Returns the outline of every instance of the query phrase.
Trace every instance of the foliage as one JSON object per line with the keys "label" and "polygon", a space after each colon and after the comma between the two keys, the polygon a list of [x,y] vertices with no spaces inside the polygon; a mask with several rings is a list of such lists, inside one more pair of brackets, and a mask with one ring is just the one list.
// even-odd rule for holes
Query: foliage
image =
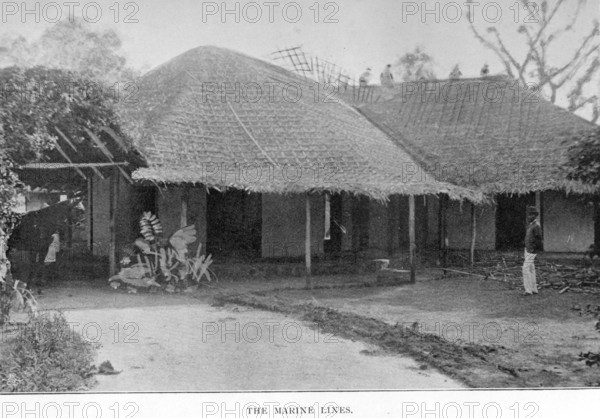
{"label": "foliage", "polygon": [[193,284],[197,284],[204,279],[211,282],[211,275],[208,269],[212,263],[212,256],[201,255],[201,245],[198,246],[195,256],[189,256],[188,245],[196,242],[196,230],[194,226],[188,226],[177,231],[166,240],[163,236],[163,230],[159,219],[153,213],[145,212],[140,220],[140,232],[143,238],[138,238],[121,261],[122,269],[119,274],[110,278],[111,285],[116,288],[118,282],[135,287],[162,287],[167,291],[183,290]]}
{"label": "foliage", "polygon": [[586,366],[590,367],[595,366],[596,366],[600,367],[600,353],[597,353],[590,352],[586,353],[580,353],[579,356],[579,361],[585,361]]}
{"label": "foliage", "polygon": [[5,221],[3,227],[0,227],[0,325],[2,325],[9,319],[11,307],[14,311],[23,310],[28,310],[31,314],[35,315],[37,311],[37,303],[30,290],[27,288],[25,283],[13,279],[11,272],[11,265],[9,261],[6,257],[8,236],[4,231],[5,229],[10,233],[17,223],[19,218],[15,215],[3,218]]}
{"label": "foliage", "polygon": [[[486,28],[487,36],[474,24],[480,20],[468,15],[470,26],[474,36],[500,59],[508,75],[519,80],[524,85],[534,83],[539,91],[547,93],[551,102],[555,103],[560,95],[567,101],[569,110],[573,112],[591,107],[592,121],[597,122],[600,117],[600,101],[596,89],[588,87],[598,81],[600,66],[599,22],[594,20],[583,39],[576,40],[571,37],[575,28],[579,29],[585,27],[579,18],[585,15],[586,0],[554,0],[550,2],[546,0],[536,3],[525,0],[521,0],[513,6],[521,11],[521,17],[528,15],[526,19],[517,19],[521,24],[516,28],[517,36],[521,37],[525,46],[525,54],[520,54],[521,48],[509,49],[496,25]],[[565,54],[565,45],[569,45],[570,55]],[[560,61],[555,60],[557,56],[566,58]],[[473,0],[467,0],[474,5]]]}
{"label": "foliage", "polygon": [[95,369],[93,365],[93,346],[88,342],[84,341],[80,335],[72,331],[64,317],[60,314],[44,314],[19,329],[17,336],[9,340],[0,359],[0,392],[59,392],[79,390],[92,382]]}
{"label": "foliage", "polygon": [[0,324],[4,324],[8,320],[11,310],[16,311],[26,311],[34,318],[37,314],[37,302],[30,289],[28,289],[26,284],[18,280],[13,280],[10,271],[10,263],[6,262],[0,266],[0,270],[7,270],[5,271],[0,271]]}
{"label": "foliage", "polygon": [[[585,353],[579,353],[579,361],[585,361],[586,366],[590,367],[595,366],[600,367],[600,353],[589,352]],[[591,304],[588,304],[583,311],[579,306],[572,308],[580,311],[580,315],[583,313],[590,314],[596,318],[595,328],[597,332],[600,332],[600,321],[598,320],[600,316],[600,305],[598,305],[594,308]]]}
{"label": "foliage", "polygon": [[80,20],[72,19],[61,21],[45,30],[39,38],[30,41],[21,36],[18,37],[7,35],[0,39],[0,65],[24,67],[42,66],[72,71],[78,73],[83,77],[101,81],[111,86],[118,82],[126,82],[131,80],[139,74],[127,65],[127,60],[121,51],[122,42],[118,34],[112,30],[93,30],[97,25],[89,24]]}
{"label": "foliage", "polygon": [[17,165],[40,160],[44,152],[54,148],[60,131],[76,144],[88,141],[86,128],[95,134],[99,134],[102,128],[107,127],[118,130],[118,118],[114,108],[113,97],[110,93],[93,87],[90,80],[68,71],[41,67],[27,68],[11,67],[0,70],[0,82],[3,88],[3,99],[0,108],[0,146],[8,160]]}
{"label": "foliage", "polygon": [[567,156],[567,161],[563,167],[567,177],[570,180],[580,181],[584,183],[595,185],[600,182],[600,128],[578,138],[573,138],[569,143],[571,144],[568,149]]}
{"label": "foliage", "polygon": [[161,236],[163,232],[161,223],[159,219],[154,214],[145,212],[139,222],[140,226],[140,231],[145,240],[149,242],[155,242],[158,236]]}
{"label": "foliage", "polygon": [[405,54],[396,61],[394,68],[397,68],[396,73],[399,79],[404,82],[415,81],[423,79],[436,79],[435,73],[433,70],[433,58],[418,47],[416,47],[413,51]]}
{"label": "foliage", "polygon": [[99,31],[91,30],[92,26],[77,20],[66,20],[53,25],[44,31],[40,37],[30,42],[25,38],[6,35],[0,39],[0,81],[2,88],[2,103],[0,107],[0,221],[11,218],[17,192],[22,186],[14,170],[20,165],[40,159],[44,152],[54,147],[58,129],[76,143],[85,140],[84,127],[96,135],[99,127],[107,127],[115,130],[115,117],[110,100],[118,99],[117,92],[125,88],[115,87],[114,93],[95,81],[103,82],[113,88],[116,81],[125,83],[139,74],[127,66],[126,59],[120,52],[122,43],[117,33],[111,30]]}
{"label": "foliage", "polygon": [[0,105],[0,308],[3,320],[10,307],[9,301],[17,299],[29,300],[27,290],[9,282],[10,265],[6,256],[8,238],[19,221],[19,217],[14,211],[17,193],[24,188],[16,172],[20,165],[41,160],[52,152],[60,132],[70,138],[75,143],[81,143],[89,140],[86,129],[95,134],[105,127],[109,127],[119,133],[118,120],[110,97],[102,92],[94,91],[92,95],[88,88],[88,81],[73,73],[61,70],[38,67],[27,69],[13,67],[0,70],[0,83],[3,89],[2,103]]}
{"label": "foliage", "polygon": [[17,193],[24,188],[16,173],[20,165],[41,160],[49,155],[55,147],[58,135],[64,134],[77,144],[91,140],[87,137],[88,131],[97,134],[104,128],[108,127],[119,133],[118,119],[111,96],[106,92],[89,89],[89,81],[74,73],[62,70],[37,67],[27,69],[13,67],[0,70],[0,85],[2,85],[2,102],[0,106],[0,230],[0,243],[0,263],[6,263],[5,246],[6,240],[18,222],[18,217],[13,211]]}
{"label": "foliage", "polygon": [[15,172],[19,165],[40,160],[54,148],[60,131],[76,144],[88,141],[86,129],[97,135],[103,128],[108,127],[118,132],[118,119],[110,93],[89,89],[89,81],[68,71],[38,67],[27,69],[12,67],[0,70],[0,83],[3,88],[2,104],[0,106],[0,216],[0,223],[5,222],[12,216],[15,194],[22,186]]}
{"label": "foliage", "polygon": [[[5,149],[0,148],[0,230],[4,230],[7,235],[16,225],[18,221],[18,215],[12,211],[16,204],[17,191],[23,186],[14,171],[14,164],[8,157]],[[0,141],[2,137],[0,133]]]}

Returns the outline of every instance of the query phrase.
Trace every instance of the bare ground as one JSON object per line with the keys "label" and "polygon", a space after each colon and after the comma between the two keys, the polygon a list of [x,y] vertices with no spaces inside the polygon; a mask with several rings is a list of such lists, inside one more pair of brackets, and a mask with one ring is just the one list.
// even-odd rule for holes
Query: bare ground
{"label": "bare ground", "polygon": [[[316,327],[314,322],[301,320],[278,313],[214,302],[214,296],[232,292],[258,290],[266,284],[240,283],[204,289],[194,294],[129,294],[109,288],[106,283],[66,282],[47,289],[38,301],[46,310],[61,310],[74,329],[89,340],[101,343],[96,362],[110,361],[119,375],[98,375],[93,391],[212,391],[235,390],[329,390],[439,388],[461,388],[462,384],[435,370],[422,367],[410,357],[396,354],[378,355],[378,346],[361,341],[341,338]],[[291,283],[286,281],[279,284],[284,287]]]}
{"label": "bare ground", "polygon": [[438,280],[422,277],[416,284],[397,287],[372,287],[336,289],[321,288],[311,292],[293,289],[232,296],[224,300],[281,312],[285,312],[319,323],[325,329],[335,334],[375,344],[384,352],[408,353],[419,361],[433,366],[472,387],[566,387],[597,386],[600,379],[599,369],[586,367],[578,358],[580,352],[600,351],[600,334],[594,329],[595,319],[572,310],[573,305],[599,305],[600,300],[597,296],[571,293],[560,294],[552,290],[542,290],[538,296],[522,297],[519,290],[504,283],[461,277]]}
{"label": "bare ground", "polygon": [[[202,288],[194,294],[129,294],[108,288],[105,282],[67,282],[48,290],[39,300],[44,309],[63,309],[71,320],[79,322],[101,318],[102,338],[114,338],[113,324],[138,323],[149,338],[133,345],[116,345],[104,340],[98,361],[112,360],[116,368],[125,371],[117,376],[100,377],[99,390],[164,390],[167,381],[171,390],[284,389],[384,388],[493,387],[567,387],[596,386],[600,381],[599,369],[586,367],[578,358],[579,352],[600,351],[600,334],[594,330],[596,319],[571,309],[575,306],[600,305],[600,297],[543,289],[539,296],[521,297],[519,289],[505,283],[463,277],[441,278],[424,273],[413,286],[376,286],[374,275],[316,277],[314,291],[303,290],[304,280],[295,278],[264,281],[226,282]],[[247,344],[199,343],[197,331],[204,321],[243,326],[253,321],[297,321],[308,335],[318,325],[320,332],[338,337],[343,343],[323,358],[323,346],[281,342],[261,346]],[[295,374],[292,370],[303,365],[321,370],[325,380],[318,378],[320,372]],[[221,360],[233,359],[242,367],[232,370]],[[271,357],[273,365],[284,364],[283,370],[265,366]],[[243,379],[230,377],[242,371]],[[177,327],[183,327],[187,332],[177,333]],[[417,382],[408,384],[404,376]]]}

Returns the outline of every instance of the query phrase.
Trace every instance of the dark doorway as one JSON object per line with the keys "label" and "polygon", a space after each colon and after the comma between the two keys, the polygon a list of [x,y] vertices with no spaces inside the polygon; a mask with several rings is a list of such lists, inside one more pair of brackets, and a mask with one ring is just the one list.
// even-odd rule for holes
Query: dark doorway
{"label": "dark doorway", "polygon": [[535,194],[529,194],[527,195],[497,195],[496,226],[496,249],[500,251],[518,250],[524,248],[524,242],[526,230],[526,209],[528,205],[535,205]]}
{"label": "dark doorway", "polygon": [[146,212],[157,213],[156,202],[156,194],[157,190],[156,187],[150,186],[139,186],[132,189],[131,209],[134,213],[133,220],[137,223],[145,211]]}
{"label": "dark doorway", "polygon": [[352,239],[353,245],[353,250],[358,252],[366,250],[369,248],[369,210],[370,202],[368,197],[362,196],[353,197],[352,206],[352,219],[353,229],[352,231],[353,235]]}
{"label": "dark doorway", "polygon": [[139,222],[144,212],[150,212],[157,215],[156,199],[157,189],[153,186],[139,186],[132,188],[132,197],[130,203],[130,209],[132,214],[130,218],[129,235],[121,237],[127,242],[132,242],[140,236],[140,229]]}
{"label": "dark doorway", "polygon": [[246,192],[239,190],[231,190],[224,192],[219,192],[212,190],[207,196],[207,252],[216,257],[227,257],[245,259],[252,259],[259,258],[261,253],[262,209],[262,200],[260,194]]}
{"label": "dark doorway", "polygon": [[593,203],[594,207],[594,248],[596,251],[600,250],[600,200],[598,197],[594,197]]}

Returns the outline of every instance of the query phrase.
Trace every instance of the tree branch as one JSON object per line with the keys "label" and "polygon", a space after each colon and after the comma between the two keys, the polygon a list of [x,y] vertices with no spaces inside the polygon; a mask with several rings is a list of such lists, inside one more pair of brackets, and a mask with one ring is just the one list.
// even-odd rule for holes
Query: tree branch
{"label": "tree branch", "polygon": [[492,51],[498,56],[505,67],[507,73],[510,77],[514,78],[514,74],[511,67],[510,63],[497,47],[486,39],[478,32],[473,23],[471,19],[469,19],[470,23],[470,27],[473,33],[478,40],[485,46]]}
{"label": "tree branch", "polygon": [[[587,46],[594,37],[598,35],[599,31],[599,27],[597,21],[590,34],[584,39],[582,44],[577,50],[572,59],[568,61],[565,65],[561,67],[552,73],[551,76],[553,78],[565,71],[575,62],[580,59],[582,52]],[[584,55],[589,56],[593,52],[598,49],[598,44],[592,48],[593,49]]]}

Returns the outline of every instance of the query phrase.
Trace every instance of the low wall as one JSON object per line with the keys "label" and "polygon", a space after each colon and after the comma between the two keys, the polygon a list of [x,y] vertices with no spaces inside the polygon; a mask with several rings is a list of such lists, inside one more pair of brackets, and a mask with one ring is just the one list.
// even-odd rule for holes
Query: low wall
{"label": "low wall", "polygon": [[195,225],[197,233],[197,241],[189,246],[190,252],[195,253],[198,243],[201,243],[204,250],[206,247],[206,240],[207,236],[206,229],[206,191],[204,186],[198,186],[186,188],[182,186],[169,186],[169,188],[158,190],[156,200],[157,214],[162,224],[165,237],[169,236],[181,228],[182,218],[182,200],[187,192],[187,225]]}
{"label": "low wall", "polygon": [[[471,204],[467,202],[460,203],[455,201],[450,201],[447,216],[448,219],[447,232],[448,241],[450,249],[469,249],[471,244]],[[490,205],[476,205],[476,249],[481,250],[495,250],[496,232],[495,206]]]}
{"label": "low wall", "polygon": [[[286,195],[272,194],[262,194],[262,223],[261,252],[263,258],[298,257],[304,256],[305,252],[306,198],[304,194],[290,194]],[[323,194],[311,195],[311,249],[313,255],[324,254],[324,243],[325,223],[324,219],[325,207],[325,199]]]}
{"label": "low wall", "polygon": [[[305,266],[302,262],[290,263],[283,263],[255,262],[257,263],[217,264],[211,265],[211,269],[216,275],[218,280],[235,281],[274,279],[278,279],[288,277],[305,277]],[[338,275],[347,275],[371,273],[375,272],[375,267],[372,261],[353,263],[331,261],[329,262],[314,262],[312,266],[312,276]]]}
{"label": "low wall", "polygon": [[573,195],[568,196],[564,193],[556,192],[545,192],[543,195],[543,220],[544,250],[550,252],[585,252],[594,241],[594,234],[593,205],[586,202],[581,196]]}

